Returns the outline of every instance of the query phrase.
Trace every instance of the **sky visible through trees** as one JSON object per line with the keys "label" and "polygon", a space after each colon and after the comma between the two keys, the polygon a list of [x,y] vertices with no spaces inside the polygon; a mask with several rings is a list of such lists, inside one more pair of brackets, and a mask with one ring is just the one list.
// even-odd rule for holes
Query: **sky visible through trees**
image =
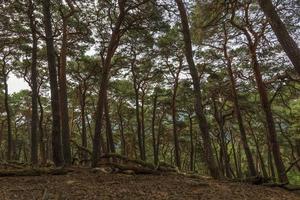
{"label": "sky visible through trees", "polygon": [[195,1],[175,0],[170,1],[150,0],[89,0],[85,1],[73,0],[14,0],[0,1],[0,30],[0,160],[12,164],[23,164],[32,168],[82,166],[97,169],[104,166],[124,172],[130,170],[134,173],[151,174],[169,172],[207,176],[217,179],[238,180],[257,184],[300,185],[300,37],[300,3],[296,0],[228,0]]}

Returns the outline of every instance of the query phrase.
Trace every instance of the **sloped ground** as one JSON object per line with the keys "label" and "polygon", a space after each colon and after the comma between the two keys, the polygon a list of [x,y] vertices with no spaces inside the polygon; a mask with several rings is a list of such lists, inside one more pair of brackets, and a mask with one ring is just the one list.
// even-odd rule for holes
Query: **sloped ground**
{"label": "sloped ground", "polygon": [[294,193],[278,188],[274,188],[236,183],[223,182],[206,179],[189,178],[177,175],[136,175],[114,174],[107,174],[99,172],[93,173],[86,169],[78,169],[66,175],[51,176],[51,175],[27,177],[4,177],[0,178],[0,200],[6,200],[39,199],[51,199],[60,200],[64,199],[73,200],[83,200],[126,199],[130,200],[137,199],[168,199],[172,200],[181,199],[226,200],[300,200],[299,194]]}

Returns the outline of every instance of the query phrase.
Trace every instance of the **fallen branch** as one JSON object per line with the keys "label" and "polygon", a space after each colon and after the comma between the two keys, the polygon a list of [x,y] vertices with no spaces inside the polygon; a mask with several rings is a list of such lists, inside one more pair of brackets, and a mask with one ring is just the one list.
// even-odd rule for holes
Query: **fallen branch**
{"label": "fallen branch", "polygon": [[297,164],[300,160],[300,157],[294,161],[291,163],[290,162],[290,166],[286,169],[285,174],[286,174],[291,170],[293,166]]}
{"label": "fallen branch", "polygon": [[92,152],[87,148],[78,144],[73,140],[70,140],[71,144],[73,144],[78,150],[86,152],[90,155],[92,155]]}

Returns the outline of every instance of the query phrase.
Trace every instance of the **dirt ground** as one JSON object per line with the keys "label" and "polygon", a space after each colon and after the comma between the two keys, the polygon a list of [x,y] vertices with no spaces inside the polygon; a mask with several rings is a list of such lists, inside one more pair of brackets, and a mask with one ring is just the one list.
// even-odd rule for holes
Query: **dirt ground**
{"label": "dirt ground", "polygon": [[236,183],[223,182],[202,178],[204,179],[189,178],[177,175],[137,175],[115,174],[108,174],[101,172],[94,173],[89,170],[78,169],[65,175],[50,175],[27,177],[4,177],[0,178],[0,200],[46,199],[65,200],[95,200],[118,199],[130,200],[139,199],[168,199],[173,200],[182,199],[186,200],[190,199],[211,200],[295,200],[300,200],[300,194],[289,192],[283,189],[278,188],[274,188]]}

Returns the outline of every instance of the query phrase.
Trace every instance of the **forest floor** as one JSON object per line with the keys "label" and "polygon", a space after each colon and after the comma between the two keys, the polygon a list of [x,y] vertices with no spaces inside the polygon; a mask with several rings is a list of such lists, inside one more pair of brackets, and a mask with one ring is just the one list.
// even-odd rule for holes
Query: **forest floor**
{"label": "forest floor", "polygon": [[300,200],[300,194],[287,191],[280,188],[275,188],[222,181],[218,181],[207,178],[190,178],[180,175],[138,175],[116,174],[109,174],[99,171],[95,173],[87,169],[75,169],[65,175],[19,176],[21,177],[0,177],[0,200],[46,199],[61,200],[65,199],[72,200],[85,200],[126,199],[130,200],[139,199],[182,199],[186,200],[190,199],[221,200],[290,200]]}

